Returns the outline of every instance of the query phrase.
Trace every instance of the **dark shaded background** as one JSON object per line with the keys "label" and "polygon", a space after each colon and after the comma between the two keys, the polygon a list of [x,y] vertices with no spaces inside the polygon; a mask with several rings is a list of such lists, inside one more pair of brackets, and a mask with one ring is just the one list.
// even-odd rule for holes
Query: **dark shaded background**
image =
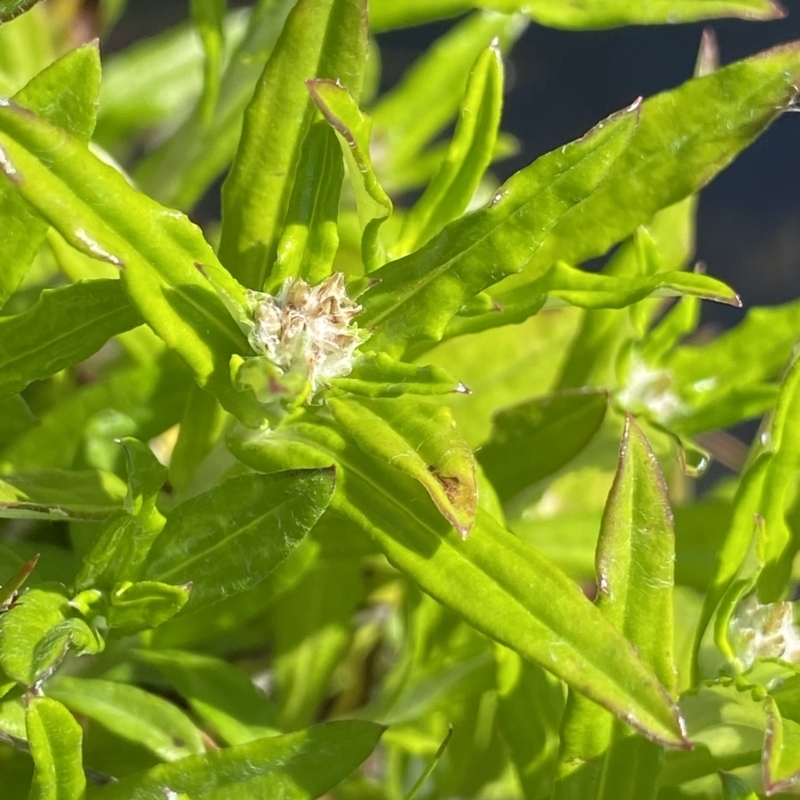
{"label": "dark shaded background", "polygon": [[[594,32],[566,32],[531,25],[511,53],[504,129],[518,137],[523,146],[520,155],[495,167],[502,179],[540,155],[586,132],[596,121],[631,103],[639,94],[645,97],[683,82],[692,75],[703,24],[674,26],[640,27]],[[747,306],[779,303],[800,296],[800,114],[784,114],[757,143],[747,150],[703,192],[699,210],[698,257],[706,263],[709,273],[732,284]],[[723,64],[800,37],[800,0],[787,0],[788,18],[773,22],[716,21],[710,26],[717,33]],[[134,0],[106,43],[107,53],[152,34],[186,17],[188,0]],[[384,89],[396,82],[413,60],[453,23],[440,23],[380,35]],[[727,326],[739,320],[741,311],[706,303],[703,317]]]}

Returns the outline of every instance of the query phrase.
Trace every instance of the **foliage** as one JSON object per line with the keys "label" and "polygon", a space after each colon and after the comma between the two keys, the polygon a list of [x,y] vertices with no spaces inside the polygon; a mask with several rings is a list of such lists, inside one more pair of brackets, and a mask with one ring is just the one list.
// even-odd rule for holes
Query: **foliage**
{"label": "foliage", "polygon": [[[792,44],[719,68],[711,35],[704,36],[695,77],[673,90],[632,104],[498,184],[490,169],[512,146],[500,129],[505,58],[529,21],[576,30],[735,16],[767,20],[783,13],[771,0],[581,0],[369,0],[264,0],[230,12],[224,0],[192,0],[190,22],[106,59],[102,70],[96,41],[76,46],[76,35],[105,34],[123,3],[0,2],[0,193],[0,778],[3,798],[131,800],[151,799],[523,797],[527,800],[788,797],[800,786],[800,631],[796,624],[800,369],[792,354],[800,331],[798,303],[746,311],[735,328],[711,340],[698,325],[700,300],[741,305],[734,289],[692,267],[697,192],[797,100],[800,46]],[[377,31],[458,17],[397,85],[379,95]],[[187,216],[223,175],[221,221],[202,230]],[[731,459],[731,425],[762,418],[746,459]],[[715,453],[733,470],[701,495],[694,481]],[[599,273],[580,265],[606,255]]]}

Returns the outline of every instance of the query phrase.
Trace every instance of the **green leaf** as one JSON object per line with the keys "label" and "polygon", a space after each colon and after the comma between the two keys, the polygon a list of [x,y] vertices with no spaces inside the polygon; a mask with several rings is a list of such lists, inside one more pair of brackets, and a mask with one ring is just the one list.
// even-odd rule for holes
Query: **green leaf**
{"label": "green leaf", "polygon": [[79,724],[65,708],[55,700],[45,697],[34,697],[28,701],[25,715],[27,736],[34,763],[34,773],[29,800],[83,800],[86,784],[82,761],[82,744],[83,732]]}
{"label": "green leaf", "polygon": [[392,202],[382,187],[374,170],[370,153],[370,143],[372,128],[372,120],[359,109],[357,102],[351,93],[336,80],[314,80],[307,83],[311,97],[321,113],[337,134],[355,193],[359,219],[362,231],[361,257],[366,272],[372,271],[385,262],[385,254],[379,233],[380,227],[393,212]]}
{"label": "green leaf", "polygon": [[307,573],[285,594],[279,599],[270,616],[275,652],[274,666],[277,682],[277,695],[279,703],[279,725],[282,730],[295,730],[311,723],[318,715],[321,701],[325,699],[333,673],[343,657],[351,639],[352,616],[363,595],[360,564],[357,560],[325,559]]}
{"label": "green leaf", "polygon": [[380,460],[420,482],[443,515],[463,537],[467,536],[473,525],[477,508],[477,483],[473,453],[456,428],[449,408],[409,398],[385,399],[331,399],[328,404],[336,420],[348,437],[370,458]]}
{"label": "green leaf", "polygon": [[[89,139],[94,128],[100,82],[100,66],[98,46],[91,44],[73,50],[34,78],[14,96],[14,102],[39,114],[84,141]],[[4,265],[0,273],[0,309],[18,287],[28,270],[46,235],[47,225],[14,190],[12,186],[2,182],[0,186],[0,215],[3,219],[2,246]],[[74,91],[64,92],[66,85],[72,86]]]}
{"label": "green leaf", "polygon": [[172,761],[205,751],[201,734],[186,714],[171,703],[137,687],[112,681],[84,678],[60,677],[47,683],[47,693],[73,711],[86,716],[117,736],[144,746],[162,760]]}
{"label": "green leaf", "polygon": [[800,73],[800,45],[786,45],[730,65],[704,77],[691,80],[676,89],[652,97],[641,105],[639,122],[628,145],[611,167],[602,185],[581,203],[565,214],[550,231],[546,241],[533,253],[525,275],[516,283],[522,283],[535,278],[559,260],[574,264],[605,253],[612,245],[628,236],[640,225],[649,221],[656,212],[692,194],[707,183],[742,150],[759,136],[791,103]]}
{"label": "green leaf", "polygon": [[202,42],[205,55],[204,74],[204,86],[201,104],[201,114],[206,122],[210,124],[219,95],[224,39],[224,20],[227,7],[227,0],[191,0],[190,7],[193,18]]}
{"label": "green leaf", "polygon": [[501,118],[504,78],[502,59],[498,42],[494,42],[479,55],[471,71],[455,131],[446,155],[422,196],[405,217],[400,236],[391,249],[392,257],[398,257],[414,251],[465,211],[473,197],[492,159]]}
{"label": "green leaf", "polygon": [[39,424],[18,438],[0,454],[0,469],[5,472],[26,472],[44,469],[69,469],[76,463],[81,465],[103,463],[112,470],[123,453],[113,438],[132,435],[146,442],[179,422],[185,406],[189,387],[193,382],[183,364],[174,354],[167,352],[150,363],[123,368],[110,374],[106,380],[81,388],[43,415]]}
{"label": "green leaf", "polygon": [[30,474],[4,475],[0,479],[0,517],[62,520],[75,519],[101,521],[120,509],[124,498],[124,484],[113,474],[91,471],[68,472],[59,470],[43,470]]}
{"label": "green leaf", "polygon": [[335,378],[330,381],[330,385],[333,389],[367,397],[397,397],[407,394],[432,395],[457,393],[468,394],[469,389],[450,375],[446,370],[433,365],[419,366],[398,361],[383,353],[368,352],[357,357],[352,370],[346,377]]}
{"label": "green leaf", "polygon": [[129,584],[123,584],[110,593],[106,619],[108,627],[123,636],[130,635],[157,627],[173,617],[185,606],[189,598],[191,586],[176,586],[150,581],[142,581]]}
{"label": "green leaf", "polygon": [[781,18],[786,14],[777,3],[770,0],[708,0],[704,2],[696,0],[656,0],[645,5],[631,4],[626,0],[582,0],[568,4],[555,0],[534,0],[528,3],[521,0],[406,0],[402,3],[395,0],[374,0],[371,9],[371,26],[377,31],[409,26],[457,15],[474,8],[489,8],[507,12],[518,10],[524,11],[540,24],[569,29],[589,29],[633,25],[687,22],[724,17],[737,17],[750,20],[768,20]]}
{"label": "green leaf", "polygon": [[381,459],[370,458],[335,429],[317,421],[286,425],[277,431],[258,434],[239,433],[228,442],[237,458],[266,472],[302,465],[320,466],[333,460],[339,464],[337,489],[330,508],[369,535],[396,567],[411,577],[427,593],[462,616],[478,630],[547,669],[616,714],[626,717],[654,738],[678,745],[682,742],[677,713],[666,692],[622,636],[599,613],[571,580],[479,508],[474,527],[465,542],[443,519],[420,485]]}
{"label": "green leaf", "polygon": [[119,280],[99,280],[79,283],[56,289],[44,290],[34,306],[22,314],[0,318],[0,398],[18,393],[34,380],[41,380],[84,360],[101,348],[111,337],[140,325],[140,318],[130,305]]}
{"label": "green leaf", "polygon": [[562,393],[534,399],[515,407],[501,411],[494,416],[491,439],[477,451],[477,458],[504,503],[538,481],[557,471],[584,449],[597,432],[606,416],[608,397],[604,392],[580,391]]}
{"label": "green leaf", "polygon": [[359,323],[374,329],[369,348],[400,356],[416,343],[430,343],[441,339],[450,320],[477,293],[525,267],[562,217],[596,191],[611,166],[628,145],[637,124],[638,112],[632,109],[602,123],[586,136],[541,158],[511,178],[497,193],[489,207],[452,223],[417,252],[386,265],[373,274],[379,282],[360,298],[364,308]]}
{"label": "green leaf", "polygon": [[222,436],[226,424],[229,418],[214,396],[198,387],[194,387],[191,392],[181,421],[178,437],[170,459],[169,470],[170,483],[179,491],[186,488],[196,470]]}
{"label": "green leaf", "polygon": [[39,0],[0,0],[0,23],[5,23],[24,13],[34,6]]}
{"label": "green leaf", "polygon": [[[606,506],[596,555],[598,596],[596,603],[600,613],[630,641],[670,694],[676,695],[676,675],[673,653],[673,576],[675,549],[673,526],[664,479],[648,443],[641,431],[629,415],[620,451],[619,467]],[[655,744],[633,736],[604,711],[571,694],[562,726],[562,748],[554,800],[573,798],[656,798],[661,751]]]}
{"label": "green leaf", "polygon": [[284,559],[291,553],[317,521],[329,502],[334,487],[334,473],[330,468],[310,471],[296,471],[270,476],[249,474],[230,479],[210,491],[189,500],[173,509],[162,532],[149,552],[143,578],[179,585],[192,582],[193,588],[186,608],[193,610],[254,586],[261,581]]}
{"label": "green leaf", "polygon": [[790,792],[800,779],[800,721],[784,718],[777,703],[769,696],[764,699],[768,715],[768,722],[764,748],[763,768],[765,788],[769,795],[786,790]]}
{"label": "green leaf", "polygon": [[344,164],[341,151],[334,132],[324,120],[313,121],[303,143],[294,183],[286,212],[284,227],[278,244],[276,261],[264,288],[268,292],[277,294],[285,279],[300,276],[313,286],[329,277],[339,243],[338,228],[339,203],[344,175]]}
{"label": "green leaf", "polygon": [[[228,166],[236,151],[241,132],[244,109],[252,98],[254,85],[262,71],[264,62],[279,35],[286,17],[296,0],[258,0],[241,41],[231,55],[221,81],[218,103],[210,125],[204,118],[202,106],[198,105],[171,137],[138,166],[134,176],[144,191],[167,205],[185,210],[191,208],[203,195],[217,176]],[[163,57],[164,61],[174,60],[170,52]]]}
{"label": "green leaf", "polygon": [[720,771],[719,775],[721,780],[723,793],[722,800],[758,800],[757,794],[751,789],[749,785],[735,775],[731,773]]}
{"label": "green leaf", "polygon": [[[771,0],[707,0],[703,3],[696,0],[657,0],[646,5],[632,5],[626,0],[585,0],[568,6],[555,0],[536,0],[525,5],[532,18],[541,24],[566,28],[606,28],[626,25],[680,23],[724,17],[736,17],[753,20],[781,19],[786,14],[779,5]],[[488,4],[502,9],[519,5],[519,0],[488,0]]]}
{"label": "green leaf", "polygon": [[[637,278],[648,271],[643,261],[643,249],[639,245],[642,239],[652,243],[652,248],[659,256],[657,272],[683,270],[687,265],[695,252],[695,222],[697,199],[693,196],[657,213],[648,224],[639,228],[636,233],[622,244],[606,265],[602,274],[619,279]],[[602,311],[597,310],[585,315],[579,332],[575,338],[559,379],[558,388],[576,388],[584,386],[614,386],[618,381],[616,366],[620,352],[625,343],[640,336],[630,313],[620,314],[612,310]]]}
{"label": "green leaf", "polygon": [[239,147],[222,192],[223,227],[220,244],[220,258],[240,281],[251,289],[261,290],[276,258],[278,244],[304,139],[312,122],[314,110],[305,85],[306,80],[317,78],[338,79],[358,95],[360,91],[367,50],[366,10],[364,0],[300,0],[291,12],[258,83],[245,115]]}
{"label": "green leaf", "polygon": [[43,584],[22,594],[11,609],[0,616],[0,667],[7,676],[27,687],[31,687],[51,674],[66,655],[68,649],[73,649],[78,654],[99,652],[104,644],[84,621],[76,617],[70,608],[66,592],[59,584]]}
{"label": "green leaf", "polygon": [[[492,13],[478,13],[457,24],[441,37],[418,60],[396,85],[377,100],[371,114],[374,123],[376,140],[381,141],[386,152],[383,168],[390,182],[395,182],[419,162],[424,150],[456,115],[465,94],[470,69],[484,50],[497,38],[503,51],[507,50],[522,33],[527,23],[521,15],[508,16]],[[379,7],[370,3],[370,23],[374,30]]]}
{"label": "green leaf", "polygon": [[515,652],[496,646],[499,725],[503,736],[509,747],[523,788],[525,798],[549,797],[553,787],[559,747],[559,727],[564,708],[564,696],[561,683],[542,669],[523,660]]}
{"label": "green leaf", "polygon": [[435,753],[433,758],[419,777],[405,797],[405,800],[413,800],[433,773],[445,752],[453,734],[453,727],[451,724],[446,736]]}
{"label": "green leaf", "polygon": [[166,679],[188,702],[195,713],[202,719],[209,723],[219,736],[230,745],[237,745],[277,734],[276,710],[269,701],[240,670],[220,659],[205,655],[174,650],[140,650],[135,653],[137,659],[156,667]]}
{"label": "green leaf", "polygon": [[286,800],[311,800],[324,794],[355,770],[370,754],[376,745],[383,730],[381,726],[361,721],[333,721],[291,734],[271,737],[158,766],[146,772],[130,776],[89,796],[111,800],[163,800],[165,787],[177,794],[184,793],[194,800],[232,800],[244,797],[280,797]]}
{"label": "green leaf", "polygon": [[[11,103],[0,108],[0,150],[4,153],[2,169],[21,195],[77,250],[119,267],[123,283],[131,301],[154,331],[181,356],[194,373],[197,382],[217,394],[222,404],[251,424],[258,424],[263,417],[253,396],[236,391],[231,382],[229,364],[232,354],[249,352],[247,341],[204,274],[228,295],[244,304],[243,290],[223,269],[198,228],[183,215],[163,207],[133,189],[119,172],[100,161],[78,140]],[[59,159],[52,159],[51,154],[58,151]]]}

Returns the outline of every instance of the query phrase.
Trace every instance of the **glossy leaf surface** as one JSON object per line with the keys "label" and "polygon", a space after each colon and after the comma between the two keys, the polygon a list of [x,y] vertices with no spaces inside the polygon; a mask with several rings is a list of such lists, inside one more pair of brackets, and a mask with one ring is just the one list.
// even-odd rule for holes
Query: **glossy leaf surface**
{"label": "glossy leaf surface", "polygon": [[524,489],[558,470],[582,450],[592,438],[604,420],[608,404],[608,396],[602,392],[574,392],[546,396],[500,412],[494,416],[491,438],[477,451],[477,458],[503,501],[507,501]]}
{"label": "glossy leaf surface", "polygon": [[532,549],[507,532],[479,508],[474,526],[465,542],[448,526],[432,503],[425,501],[422,487],[387,464],[366,455],[334,429],[306,422],[271,434],[251,435],[229,441],[237,456],[257,469],[269,471],[336,460],[340,468],[332,509],[366,532],[395,566],[412,577],[421,588],[483,632],[549,670],[617,714],[631,714],[639,726],[656,738],[677,744],[682,742],[675,710],[663,688],[617,631],[591,606],[574,583]]}
{"label": "glossy leaf surface", "polygon": [[205,750],[200,732],[185,713],[166,700],[137,687],[113,681],[82,678],[61,677],[48,683],[47,693],[73,711],[85,716],[121,737],[142,745],[165,761],[174,761]]}
{"label": "glossy leaf surface", "polygon": [[455,131],[446,155],[422,196],[406,216],[399,239],[392,247],[393,254],[404,255],[417,249],[448,223],[459,217],[468,206],[493,157],[501,115],[504,75],[499,43],[494,43],[478,57],[470,75]]}
{"label": "glossy leaf surface", "polygon": [[32,474],[4,475],[0,480],[0,517],[23,518],[103,520],[121,508],[125,493],[124,485],[115,475],[93,471],[68,472],[59,470],[42,470]]}
{"label": "glossy leaf surface", "polygon": [[141,650],[136,653],[137,658],[156,667],[176,690],[188,701],[193,711],[209,723],[216,732],[230,745],[237,745],[277,734],[276,710],[272,704],[252,683],[242,671],[220,659],[196,653],[172,650]]}
{"label": "glossy leaf surface", "polygon": [[[22,106],[42,115],[55,124],[61,126],[85,142],[90,138],[95,124],[100,78],[100,65],[97,47],[89,45],[74,50],[38,75],[12,98]],[[4,268],[0,272],[0,309],[17,288],[27,272],[46,234],[47,226],[17,194],[11,185],[3,183],[0,187],[0,212],[3,218],[1,239],[4,256]],[[63,92],[64,84],[72,84],[73,92]]]}
{"label": "glossy leaf surface", "polygon": [[370,754],[377,744],[383,730],[381,726],[362,721],[336,721],[287,735],[271,737],[158,766],[146,773],[133,775],[90,796],[121,800],[134,797],[138,800],[163,800],[163,786],[178,794],[184,793],[194,800],[232,800],[243,797],[281,796],[289,800],[312,800],[328,791],[357,768]]}
{"label": "glossy leaf surface", "polygon": [[288,472],[277,475],[246,475],[231,479],[212,490],[187,501],[172,511],[163,530],[150,551],[144,571],[144,578],[172,584],[193,584],[187,609],[195,609],[251,587],[263,580],[298,545],[326,508],[333,490],[334,474],[329,468],[320,470]]}
{"label": "glossy leaf surface", "polygon": [[473,8],[489,8],[507,12],[518,10],[525,11],[538,23],[555,27],[582,29],[604,28],[625,25],[689,22],[724,17],[767,20],[781,18],[784,13],[779,5],[771,0],[713,0],[705,2],[696,0],[659,0],[643,6],[630,4],[624,0],[584,0],[566,5],[556,0],[535,0],[529,3],[517,0],[410,0],[400,3],[389,0],[376,0],[372,15],[372,24],[376,31],[418,24],[443,17],[455,16]]}
{"label": "glossy leaf surface", "polygon": [[604,179],[614,161],[627,146],[638,119],[637,111],[628,111],[600,125],[583,138],[541,158],[511,178],[497,193],[491,205],[475,214],[453,222],[417,252],[386,265],[373,274],[380,282],[360,297],[365,309],[359,322],[375,329],[370,341],[370,347],[401,355],[416,342],[441,340],[448,322],[477,293],[525,267],[553,228],[569,209],[581,203]]}
{"label": "glossy leaf surface", "polygon": [[339,139],[355,194],[362,235],[361,257],[366,272],[371,272],[383,263],[385,256],[379,236],[379,228],[392,212],[392,202],[380,184],[372,163],[370,148],[372,120],[359,109],[355,97],[336,81],[328,80],[308,81],[308,89],[317,107],[336,133]]}
{"label": "glossy leaf surface", "polygon": [[29,800],[83,800],[86,784],[82,761],[82,729],[66,708],[55,700],[45,697],[35,697],[28,702],[25,716],[27,736],[34,763],[34,771]]}
{"label": "glossy leaf surface", "polygon": [[105,280],[79,283],[57,289],[45,290],[32,308],[22,314],[0,318],[0,398],[18,393],[32,382],[46,378],[65,368],[79,363],[100,349],[111,337],[137,326],[141,322],[138,314],[131,308],[120,281]]}
{"label": "glossy leaf surface", "polygon": [[[658,677],[667,692],[675,695],[676,679],[673,655],[673,609],[674,531],[664,481],[656,460],[642,432],[629,416],[627,421],[620,452],[620,463],[605,510],[596,556],[598,597],[596,603],[602,615],[627,637]],[[655,745],[625,731],[607,713],[588,704],[583,698],[571,694],[562,728],[562,747],[555,798],[656,798],[660,751]]]}
{"label": "glossy leaf surface", "polygon": [[66,655],[69,648],[79,653],[93,653],[102,649],[103,643],[92,629],[70,609],[66,593],[61,585],[43,584],[24,593],[10,610],[0,616],[0,668],[10,678],[28,687],[50,674]]}
{"label": "glossy leaf surface", "polygon": [[[248,345],[222,301],[197,266],[231,297],[244,303],[241,287],[222,268],[199,230],[183,215],[165,208],[134,190],[116,170],[104,164],[82,144],[57,128],[11,104],[0,108],[0,148],[4,153],[3,171],[23,197],[76,249],[119,268],[126,291],[146,322],[183,358],[193,371],[198,382],[218,394],[222,403],[254,424],[262,418],[252,396],[235,391],[229,373],[230,356],[237,352],[248,352]],[[52,152],[59,152],[59,159],[51,159]]]}
{"label": "glossy leaf surface", "polygon": [[276,258],[278,242],[303,142],[312,121],[313,107],[305,85],[306,80],[321,78],[337,79],[356,94],[360,92],[366,48],[366,8],[363,0],[300,0],[290,14],[259,81],[246,113],[237,155],[223,189],[223,228],[220,246],[220,258],[247,287],[260,291]]}
{"label": "glossy leaf surface", "polygon": [[329,406],[343,431],[370,458],[382,460],[421,483],[444,516],[463,536],[467,535],[474,522],[477,505],[477,485],[473,455],[456,429],[448,408],[414,400],[340,400],[329,400]]}

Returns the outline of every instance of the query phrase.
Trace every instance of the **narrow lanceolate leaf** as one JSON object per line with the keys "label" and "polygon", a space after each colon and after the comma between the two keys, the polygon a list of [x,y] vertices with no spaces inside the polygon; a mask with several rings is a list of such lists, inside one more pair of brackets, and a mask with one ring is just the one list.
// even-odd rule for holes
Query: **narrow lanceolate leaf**
{"label": "narrow lanceolate leaf", "polygon": [[469,389],[443,369],[432,365],[420,366],[396,360],[383,353],[370,353],[358,357],[351,372],[345,377],[331,379],[330,386],[334,389],[368,397],[396,397],[405,394],[434,395],[454,393],[469,394]]}
{"label": "narrow lanceolate leaf", "polygon": [[359,219],[362,230],[361,258],[366,271],[370,272],[383,263],[385,256],[379,233],[380,226],[392,212],[392,202],[380,184],[374,169],[370,153],[370,144],[372,125],[371,119],[358,108],[357,102],[351,93],[337,81],[327,80],[308,81],[308,89],[314,102],[338,136],[355,192]]}
{"label": "narrow lanceolate leaf", "polygon": [[0,23],[8,22],[33,7],[39,0],[0,0]]}
{"label": "narrow lanceolate leaf", "polygon": [[420,199],[407,214],[399,239],[392,247],[393,258],[413,251],[426,242],[447,224],[462,214],[469,204],[485,172],[492,160],[501,118],[504,78],[502,59],[498,42],[494,42],[478,58],[471,72],[452,141],[440,166]]}
{"label": "narrow lanceolate leaf", "polygon": [[275,475],[245,475],[231,479],[173,509],[163,530],[150,551],[144,571],[144,578],[177,585],[192,583],[193,588],[186,608],[193,610],[249,588],[260,582],[291,553],[317,521],[329,502],[334,487],[334,473],[330,468],[307,471],[296,471]]}
{"label": "narrow lanceolate leaf", "polygon": [[581,0],[577,2],[565,3],[555,0],[412,0],[400,3],[394,0],[376,0],[370,8],[371,24],[377,31],[420,24],[437,19],[458,15],[473,8],[489,8],[507,12],[523,10],[540,24],[569,29],[594,29],[639,24],[658,24],[694,21],[726,17],[735,17],[752,20],[769,20],[783,17],[784,13],[779,4],[771,0],[657,0],[646,4],[630,3],[626,0]]}
{"label": "narrow lanceolate leaf", "polygon": [[[380,97],[371,112],[375,127],[375,133],[385,151],[384,171],[388,171],[393,183],[403,182],[403,175],[421,156],[422,152],[453,119],[465,95],[469,71],[483,51],[497,38],[502,50],[506,51],[525,29],[527,22],[521,15],[505,15],[483,12],[471,16],[453,27],[433,44],[413,65],[398,84]],[[370,22],[374,29],[377,7],[370,2]],[[393,7],[400,8],[409,4],[392,2]]]}
{"label": "narrow lanceolate leaf", "polygon": [[334,721],[291,734],[271,737],[158,766],[146,772],[134,774],[97,792],[96,797],[108,800],[127,800],[132,797],[142,800],[163,800],[165,787],[174,795],[185,794],[193,800],[212,800],[237,797],[280,797],[286,800],[313,800],[329,791],[363,763],[377,744],[384,728],[373,723],[358,721]]}
{"label": "narrow lanceolate leaf", "polygon": [[[72,51],[38,75],[12,99],[20,105],[42,115],[84,141],[89,139],[94,128],[100,83],[100,65],[98,48],[94,45],[87,45]],[[0,187],[0,213],[3,223],[0,233],[0,244],[3,254],[3,268],[0,272],[0,309],[20,284],[44,240],[48,226],[14,190],[13,186],[3,183]],[[68,85],[73,88],[68,93],[63,90]]]}
{"label": "narrow lanceolate leaf", "polygon": [[224,20],[228,0],[191,0],[191,12],[202,42],[205,56],[204,75],[204,85],[201,103],[201,113],[207,123],[211,121],[219,94],[224,40]]}
{"label": "narrow lanceolate leaf", "polygon": [[640,122],[628,146],[597,191],[559,221],[542,247],[533,255],[527,273],[532,279],[558,260],[576,264],[603,253],[651,219],[656,212],[692,194],[707,183],[791,104],[800,75],[800,45],[794,43],[733,64],[704,77],[691,80],[677,89],[654,96],[642,104]]}
{"label": "narrow lanceolate leaf", "polygon": [[741,302],[737,294],[723,282],[702,274],[683,272],[662,272],[641,276],[622,277],[586,272],[560,261],[538,279],[524,285],[491,293],[494,306],[486,313],[468,316],[461,312],[447,327],[444,339],[510,324],[519,324],[545,307],[558,307],[566,304],[590,310],[617,309],[633,305],[648,297],[675,297],[702,298],[740,307]]}
{"label": "narrow lanceolate leaf", "polygon": [[163,207],[132,188],[120,173],[100,161],[80,142],[58,128],[13,104],[0,106],[0,165],[11,185],[76,249],[119,268],[124,286],[132,302],[152,329],[183,358],[192,370],[198,383],[216,394],[224,406],[251,424],[259,424],[263,417],[253,396],[236,391],[231,384],[229,364],[232,354],[249,352],[245,337],[201,270],[232,298],[243,302],[243,290],[224,270],[198,228],[183,215]]}
{"label": "narrow lanceolate leaf", "polygon": [[[171,137],[139,164],[134,176],[139,186],[149,195],[169,206],[188,211],[201,198],[214,180],[230,163],[234,156],[241,131],[243,113],[253,94],[253,88],[263,68],[263,64],[279,35],[286,17],[296,0],[261,0],[254,7],[242,39],[231,54],[222,78],[217,104],[211,121],[204,117],[202,104],[198,104]],[[159,62],[177,60],[170,51],[155,60]],[[125,73],[114,75],[114,85],[125,81]],[[121,114],[130,114],[128,103],[123,98]],[[185,57],[187,47],[179,45],[181,57]],[[157,79],[153,82],[169,83],[169,78]]]}
{"label": "narrow lanceolate leaf", "polygon": [[511,178],[497,193],[488,208],[452,223],[417,252],[386,265],[373,274],[379,282],[362,296],[364,311],[358,322],[374,329],[370,347],[400,356],[412,345],[441,339],[450,320],[467,302],[484,289],[523,269],[562,217],[596,191],[611,166],[628,145],[638,119],[637,109],[630,109],[599,125],[583,138],[545,156]]}
{"label": "narrow lanceolate leaf", "polygon": [[608,397],[605,392],[587,391],[576,391],[545,396],[497,413],[494,418],[491,439],[477,451],[478,460],[502,501],[506,502],[526,488],[561,468],[586,447],[602,424],[608,407]]}
{"label": "narrow lanceolate leaf", "polygon": [[119,280],[101,280],[79,283],[61,288],[43,291],[37,303],[30,309],[22,314],[0,318],[0,397],[6,397],[20,392],[31,382],[44,379],[63,369],[79,363],[97,351],[113,336],[140,325],[139,315],[131,306]]}
{"label": "narrow lanceolate leaf", "polygon": [[321,78],[337,79],[358,96],[360,92],[367,51],[366,3],[362,0],[299,0],[289,16],[261,77],[246,112],[238,152],[223,188],[223,226],[220,245],[220,259],[249,288],[261,291],[276,258],[278,243],[293,185],[303,142],[313,120],[314,108],[305,85],[306,80]]}
{"label": "narrow lanceolate leaf", "polygon": [[765,790],[771,795],[783,791],[789,791],[800,782],[800,720],[788,718],[782,714],[778,703],[771,697],[766,697],[765,702],[768,718],[762,765]]}
{"label": "narrow lanceolate leaf", "polygon": [[73,711],[87,717],[118,736],[141,745],[165,761],[174,761],[205,750],[200,732],[185,713],[166,700],[134,686],[113,681],[79,678],[60,677],[47,683],[47,694],[59,701]]}
{"label": "narrow lanceolate leaf", "polygon": [[381,459],[371,457],[336,429],[321,422],[298,422],[273,432],[253,433],[240,432],[228,442],[238,458],[265,473],[297,466],[321,466],[333,460],[338,464],[336,492],[330,508],[371,537],[395,566],[411,577],[425,592],[460,615],[480,631],[545,668],[653,738],[679,746],[683,741],[677,709],[661,684],[622,635],[599,612],[568,577],[479,508],[472,531],[465,541],[447,524],[420,484]]}
{"label": "narrow lanceolate leaf", "polygon": [[136,658],[157,668],[182,697],[186,699],[195,713],[209,724],[222,739],[230,745],[243,744],[259,738],[277,735],[276,710],[272,704],[253,684],[245,673],[223,660],[206,655],[174,650],[140,650],[135,653]]}
{"label": "narrow lanceolate leaf", "polygon": [[734,501],[734,511],[725,541],[718,552],[714,573],[709,584],[695,638],[695,656],[699,651],[703,635],[719,604],[745,561],[755,529],[754,516],[763,521],[763,543],[760,554],[764,564],[758,580],[760,602],[771,602],[781,598],[785,589],[795,548],[786,518],[796,471],[800,468],[800,447],[798,443],[798,406],[800,402],[800,361],[796,360],[784,378],[774,415],[762,450],[752,462],[741,479]]}
{"label": "narrow lanceolate leaf", "polygon": [[331,399],[328,404],[335,418],[347,435],[369,457],[382,460],[421,483],[446,519],[466,538],[473,524],[477,508],[478,488],[472,451],[457,430],[449,408],[410,398],[362,400]]}
{"label": "narrow lanceolate leaf", "polygon": [[[736,17],[753,20],[769,20],[782,18],[785,14],[780,5],[772,0],[659,0],[645,4],[631,4],[626,0],[583,0],[577,3],[565,4],[555,0],[535,0],[524,5],[533,19],[541,24],[567,28],[603,28],[641,24],[657,24],[687,22],[724,17]],[[480,4],[501,8],[521,5],[520,0],[481,0]]]}
{"label": "narrow lanceolate leaf", "polygon": [[78,723],[66,708],[54,699],[46,697],[34,697],[28,703],[25,716],[26,731],[32,757],[34,761],[34,771],[29,800],[83,800],[86,784],[82,761],[82,745],[83,731]]}
{"label": "narrow lanceolate leaf", "polygon": [[59,520],[73,519],[102,521],[122,508],[125,495],[125,485],[113,474],[87,470],[71,472],[59,470],[43,470],[30,474],[4,475],[0,480],[0,517],[11,518],[31,518]]}
{"label": "narrow lanceolate leaf", "polygon": [[344,163],[336,134],[325,121],[319,120],[313,123],[304,141],[278,247],[276,262],[265,285],[265,291],[276,294],[285,280],[298,275],[312,285],[318,284],[330,275],[339,242],[338,229],[339,204],[344,173]]}
{"label": "narrow lanceolate leaf", "polygon": [[[621,447],[619,468],[605,509],[597,551],[597,606],[601,614],[630,641],[670,694],[676,695],[676,675],[673,656],[673,576],[675,548],[672,518],[666,495],[666,486],[655,458],[644,436],[632,419],[628,417]],[[608,714],[580,697],[571,695],[562,729],[562,750],[554,800],[598,798],[605,800],[655,798],[662,751],[652,742],[633,736]]]}

